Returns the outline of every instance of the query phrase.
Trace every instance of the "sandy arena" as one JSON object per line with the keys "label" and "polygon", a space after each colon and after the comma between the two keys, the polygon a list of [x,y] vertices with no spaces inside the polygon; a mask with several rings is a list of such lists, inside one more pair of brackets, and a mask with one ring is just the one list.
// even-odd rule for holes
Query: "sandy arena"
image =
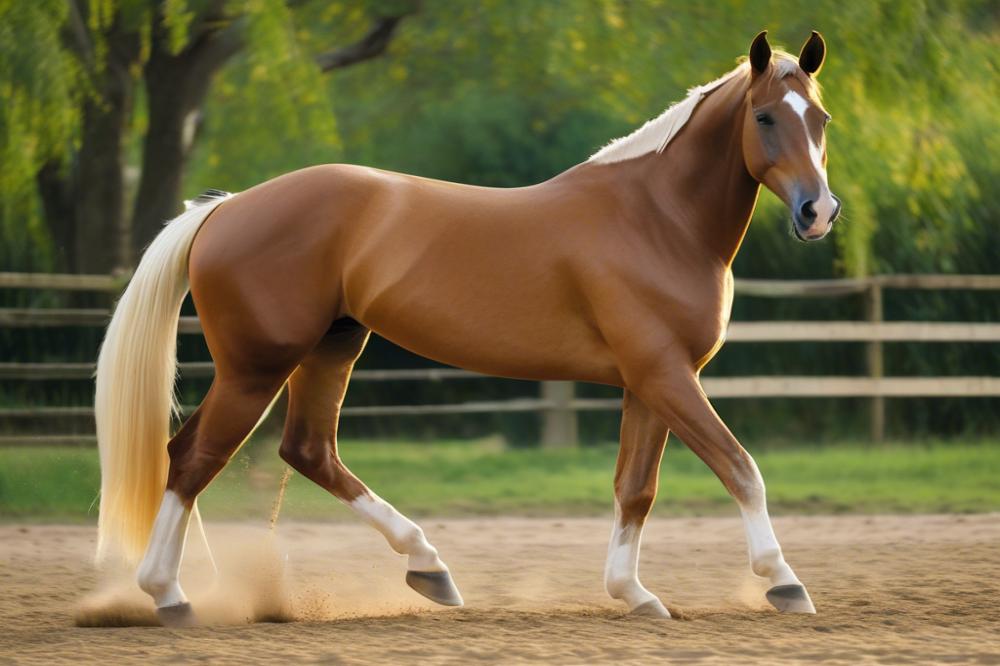
{"label": "sandy arena", "polygon": [[95,530],[84,527],[6,525],[0,528],[0,662],[177,663],[190,660],[222,664],[316,662],[335,664],[390,663],[670,663],[1000,664],[1000,514],[972,516],[792,517],[775,520],[787,557],[809,589],[818,609],[818,616],[783,616],[764,606],[761,583],[748,574],[740,522],[726,518],[653,519],[645,534],[641,572],[644,584],[660,596],[678,619],[666,621],[629,617],[602,590],[602,568],[610,526],[609,519],[422,520],[424,528],[450,566],[467,603],[464,609],[443,609],[423,600],[403,583],[404,564],[369,527],[358,524],[286,523],[273,539],[266,530],[239,524],[208,525],[222,572],[213,586],[201,548],[192,540],[184,580],[200,617],[213,625],[184,631],[139,625],[155,622],[148,602],[128,582],[99,581],[88,563]]}

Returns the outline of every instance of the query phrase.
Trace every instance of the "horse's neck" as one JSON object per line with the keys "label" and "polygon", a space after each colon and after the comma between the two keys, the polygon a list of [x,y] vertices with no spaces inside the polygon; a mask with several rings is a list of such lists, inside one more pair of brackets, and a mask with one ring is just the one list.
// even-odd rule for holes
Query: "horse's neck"
{"label": "horse's neck", "polygon": [[681,236],[694,238],[728,267],[733,261],[748,227],[760,187],[746,170],[742,147],[742,131],[746,99],[746,82],[737,78],[708,95],[699,105],[687,124],[662,153],[653,153],[621,164],[623,168],[633,170],[635,187],[645,190],[645,200],[653,202],[653,210],[647,224],[661,224],[678,231]]}

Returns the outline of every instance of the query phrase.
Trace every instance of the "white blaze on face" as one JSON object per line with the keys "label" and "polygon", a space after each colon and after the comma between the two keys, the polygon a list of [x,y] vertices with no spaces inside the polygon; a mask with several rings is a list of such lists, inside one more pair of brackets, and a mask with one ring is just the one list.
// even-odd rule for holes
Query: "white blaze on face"
{"label": "white blaze on face", "polygon": [[832,217],[836,206],[828,185],[827,173],[822,161],[823,144],[813,142],[806,123],[805,114],[810,105],[804,97],[794,90],[789,90],[783,98],[783,102],[789,105],[802,121],[803,129],[806,133],[806,139],[812,164],[820,180],[821,186],[817,201],[813,201],[813,207],[818,215],[814,224],[825,230]]}

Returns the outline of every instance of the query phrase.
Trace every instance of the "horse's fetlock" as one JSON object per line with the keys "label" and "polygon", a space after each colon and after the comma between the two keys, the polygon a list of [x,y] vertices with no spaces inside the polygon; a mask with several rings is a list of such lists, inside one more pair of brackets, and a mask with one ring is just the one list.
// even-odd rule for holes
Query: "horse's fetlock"
{"label": "horse's fetlock", "polygon": [[623,598],[629,585],[633,580],[629,577],[610,573],[605,576],[605,588],[610,597],[614,599],[619,599]]}
{"label": "horse's fetlock", "polygon": [[414,528],[406,531],[400,539],[401,543],[408,553],[418,550],[426,552],[433,551],[436,555],[436,550],[429,543],[426,538],[424,531],[418,526],[414,526]]}
{"label": "horse's fetlock", "polygon": [[751,562],[752,571],[758,576],[769,578],[779,571],[782,566],[785,565],[781,549],[775,548],[756,555]]}
{"label": "horse's fetlock", "polygon": [[137,583],[142,590],[154,598],[158,598],[164,594],[171,586],[175,581],[170,575],[158,570],[143,570],[141,567],[137,575]]}

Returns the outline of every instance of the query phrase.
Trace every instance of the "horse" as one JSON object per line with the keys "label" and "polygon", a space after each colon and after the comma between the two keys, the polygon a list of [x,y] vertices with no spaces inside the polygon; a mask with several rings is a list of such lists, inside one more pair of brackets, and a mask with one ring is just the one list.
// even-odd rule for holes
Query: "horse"
{"label": "horse", "polygon": [[[415,591],[444,606],[464,604],[448,568],[422,529],[369,489],[344,465],[337,451],[338,418],[350,375],[372,331],[421,356],[461,368],[514,379],[591,381],[624,389],[619,453],[614,476],[614,522],[604,573],[606,591],[634,613],[669,619],[667,607],[638,580],[641,532],[657,492],[659,466],[669,432],[673,432],[711,468],[737,503],[745,526],[751,570],[770,582],[766,597],[780,612],[815,613],[811,597],[782,554],[767,511],[764,481],[753,459],[716,414],[700,384],[699,373],[724,342],[733,296],[732,266],[764,184],[790,208],[793,234],[803,241],[824,238],[841,210],[827,183],[824,111],[816,78],[827,54],[823,36],[813,31],[797,57],[770,47],[764,30],[732,71],[702,86],[632,133],[603,147],[589,159],[538,185],[506,189],[464,185],[352,165],[319,165],[280,176],[235,195],[211,190],[168,224],[149,246],[117,305],[99,353],[94,401],[102,472],[97,560],[117,554],[135,567],[139,587],[151,596],[163,625],[184,626],[198,621],[178,579],[188,526],[197,511],[196,499],[255,428],[280,391],[288,386],[288,409],[279,454],[292,468],[325,489],[384,535],[391,549],[407,557],[406,581]],[[190,290],[215,367],[214,379],[202,403],[170,439],[179,310]]]}

